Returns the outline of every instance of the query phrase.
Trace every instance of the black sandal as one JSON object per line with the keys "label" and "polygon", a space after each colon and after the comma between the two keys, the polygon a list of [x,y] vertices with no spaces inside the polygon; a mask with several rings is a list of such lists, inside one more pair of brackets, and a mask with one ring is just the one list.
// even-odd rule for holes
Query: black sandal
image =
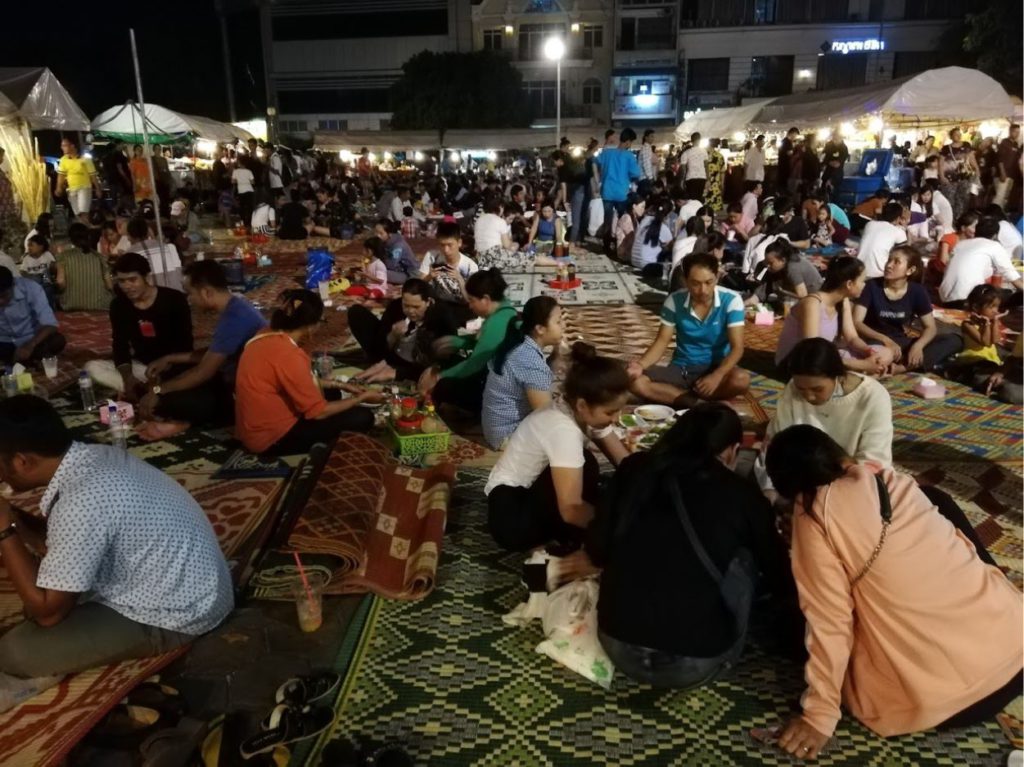
{"label": "black sandal", "polygon": [[307,706],[332,694],[340,686],[341,678],[339,674],[332,672],[324,672],[306,676],[291,678],[281,685],[276,692],[274,701],[278,704],[287,704],[297,707]]}
{"label": "black sandal", "polygon": [[314,737],[325,731],[333,725],[336,716],[332,708],[321,707],[297,709],[285,704],[275,707],[268,720],[269,727],[242,742],[239,750],[244,759],[249,759],[259,754],[269,752],[281,745],[285,745]]}

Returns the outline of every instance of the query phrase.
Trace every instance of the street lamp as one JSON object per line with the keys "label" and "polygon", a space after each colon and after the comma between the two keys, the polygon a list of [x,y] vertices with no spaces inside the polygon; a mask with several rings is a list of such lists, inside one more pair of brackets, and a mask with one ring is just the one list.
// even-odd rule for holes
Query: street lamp
{"label": "street lamp", "polygon": [[566,50],[564,41],[558,37],[552,37],[546,40],[543,50],[546,58],[556,62],[556,131],[555,146],[558,147],[561,135],[560,126],[560,89],[561,85],[560,66]]}

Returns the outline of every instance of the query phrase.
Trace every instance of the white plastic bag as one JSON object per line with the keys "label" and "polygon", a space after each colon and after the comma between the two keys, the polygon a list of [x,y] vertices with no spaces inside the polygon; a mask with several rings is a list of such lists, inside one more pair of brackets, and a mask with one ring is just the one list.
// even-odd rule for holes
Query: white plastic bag
{"label": "white plastic bag", "polygon": [[604,223],[604,204],[602,198],[593,198],[589,204],[588,225],[587,229],[590,236],[595,236]]}
{"label": "white plastic bag", "polygon": [[541,620],[545,639],[536,648],[537,652],[545,655],[606,689],[610,688],[615,670],[598,639],[597,616],[598,583],[594,578],[571,582],[549,594],[531,592],[528,602],[519,605],[502,619],[507,625],[522,626],[537,618]]}

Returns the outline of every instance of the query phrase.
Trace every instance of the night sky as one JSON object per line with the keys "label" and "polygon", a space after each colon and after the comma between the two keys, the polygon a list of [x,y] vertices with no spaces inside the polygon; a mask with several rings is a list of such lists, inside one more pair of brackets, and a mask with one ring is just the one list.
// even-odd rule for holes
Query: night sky
{"label": "night sky", "polygon": [[[109,0],[97,3],[7,0],[0,11],[0,66],[48,66],[90,118],[108,108],[136,97],[128,29],[134,27],[139,53],[145,100],[177,111],[225,120],[229,117],[219,28],[213,0],[133,0]],[[263,116],[265,107],[258,23],[256,11],[245,11],[228,16],[238,119]]]}

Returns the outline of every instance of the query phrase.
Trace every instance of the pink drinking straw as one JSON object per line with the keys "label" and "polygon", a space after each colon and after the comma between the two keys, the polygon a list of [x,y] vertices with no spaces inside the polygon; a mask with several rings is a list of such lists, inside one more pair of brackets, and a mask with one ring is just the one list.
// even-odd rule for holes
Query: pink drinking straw
{"label": "pink drinking straw", "polygon": [[297,551],[293,551],[294,558],[296,562],[302,582],[308,598],[310,605],[313,606],[314,600],[309,582],[308,581],[307,576],[298,553]]}

